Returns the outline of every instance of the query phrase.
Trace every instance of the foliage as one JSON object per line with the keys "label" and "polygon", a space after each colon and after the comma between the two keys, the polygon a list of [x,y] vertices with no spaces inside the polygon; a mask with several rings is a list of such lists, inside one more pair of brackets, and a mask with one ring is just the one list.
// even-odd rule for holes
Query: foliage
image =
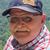
{"label": "foliage", "polygon": [[[0,0],[0,50],[3,50],[3,48],[7,40],[10,35],[9,26],[9,22],[7,18],[2,16],[2,12],[7,8],[8,8],[8,3],[12,0]],[[43,9],[45,13],[46,11],[47,21],[46,19],[46,24],[49,30],[50,30],[50,10],[49,12],[50,8],[50,0],[44,0],[42,1],[44,6]]]}

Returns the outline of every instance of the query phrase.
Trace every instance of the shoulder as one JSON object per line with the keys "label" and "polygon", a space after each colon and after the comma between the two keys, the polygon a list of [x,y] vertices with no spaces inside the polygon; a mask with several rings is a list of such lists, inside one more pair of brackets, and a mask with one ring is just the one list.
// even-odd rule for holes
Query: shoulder
{"label": "shoulder", "polygon": [[35,50],[50,50],[50,33],[46,27],[46,30],[44,30],[45,35],[44,38],[43,38],[38,42],[36,48],[35,46]]}
{"label": "shoulder", "polygon": [[13,48],[11,44],[11,42],[13,39],[13,35],[11,35],[8,39],[5,45],[3,50],[13,50]]}

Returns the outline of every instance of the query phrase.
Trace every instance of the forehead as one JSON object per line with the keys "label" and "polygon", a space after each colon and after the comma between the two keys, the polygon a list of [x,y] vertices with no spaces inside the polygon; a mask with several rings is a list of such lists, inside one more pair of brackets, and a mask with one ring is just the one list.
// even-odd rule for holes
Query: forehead
{"label": "forehead", "polygon": [[13,8],[12,10],[11,8],[10,15],[19,15],[17,14],[21,15],[19,14],[23,15],[22,14],[30,15],[34,15],[32,13],[19,9]]}

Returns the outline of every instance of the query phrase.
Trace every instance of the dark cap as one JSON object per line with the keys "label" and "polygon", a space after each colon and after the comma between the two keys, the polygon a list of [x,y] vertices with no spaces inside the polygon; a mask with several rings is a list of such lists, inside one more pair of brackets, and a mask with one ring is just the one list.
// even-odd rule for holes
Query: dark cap
{"label": "dark cap", "polygon": [[2,14],[3,16],[7,16],[5,15],[9,14],[10,10],[13,8],[21,9],[22,10],[33,13],[37,12],[42,13],[42,5],[43,7],[41,0],[12,0],[9,4],[8,10],[7,8]]}

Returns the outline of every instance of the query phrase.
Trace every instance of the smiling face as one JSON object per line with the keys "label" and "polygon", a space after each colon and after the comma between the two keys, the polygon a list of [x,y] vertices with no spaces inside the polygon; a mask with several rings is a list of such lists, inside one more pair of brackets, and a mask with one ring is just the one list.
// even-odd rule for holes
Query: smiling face
{"label": "smiling face", "polygon": [[10,12],[10,30],[12,35],[21,43],[26,43],[33,39],[38,35],[40,31],[42,26],[43,26],[43,23],[41,22],[42,20],[42,15],[38,15],[38,13],[34,13],[34,14],[28,12],[18,9],[12,9]]}

